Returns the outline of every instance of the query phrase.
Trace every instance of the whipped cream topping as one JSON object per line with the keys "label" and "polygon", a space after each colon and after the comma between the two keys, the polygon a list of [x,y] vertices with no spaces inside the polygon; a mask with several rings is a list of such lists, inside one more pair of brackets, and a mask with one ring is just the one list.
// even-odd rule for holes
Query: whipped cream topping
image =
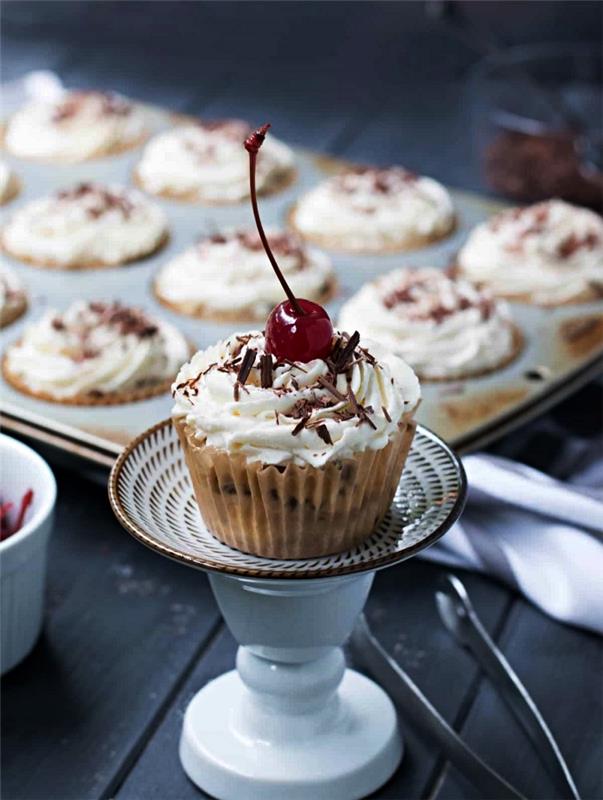
{"label": "whipped cream topping", "polygon": [[173,326],[146,315],[143,311],[113,303],[75,301],[63,314],[49,309],[41,319],[26,329],[21,340],[7,350],[7,367],[9,373],[16,376],[34,392],[49,394],[58,399],[87,395],[100,396],[143,388],[167,381],[175,375],[179,366],[188,355],[188,346],[184,338]]}
{"label": "whipped cream topping", "polygon": [[304,235],[340,240],[349,250],[361,250],[411,246],[419,239],[443,236],[451,229],[454,219],[452,202],[447,190],[433,179],[416,175],[400,167],[384,168],[361,168],[327,179],[300,199],[295,211],[294,220],[296,228]]}
{"label": "whipped cream topping", "polygon": [[[249,173],[248,156],[242,144],[250,132],[250,126],[245,122],[237,120],[201,122],[176,127],[155,137],[146,146],[137,169],[137,176],[140,183],[147,191],[156,194],[180,195],[211,203],[237,202],[247,197],[249,192]],[[259,192],[266,191],[285,174],[293,168],[293,152],[277,139],[271,136],[266,140],[257,160],[256,185]]]}
{"label": "whipped cream topping", "polygon": [[358,343],[358,337],[336,334],[334,349],[328,360],[317,359],[307,363],[279,363],[267,353],[263,332],[254,331],[246,334],[235,334],[207,350],[198,352],[180,371],[172,387],[175,403],[172,414],[185,419],[210,446],[233,453],[243,453],[248,460],[272,464],[291,462],[319,467],[335,459],[345,458],[368,449],[381,449],[388,444],[404,414],[413,411],[421,397],[417,377],[406,363],[373,342]]}
{"label": "whipped cream topping", "polygon": [[15,191],[16,185],[16,178],[13,172],[6,162],[0,159],[0,204],[1,204],[9,200]]}
{"label": "whipped cream topping", "polygon": [[533,302],[546,305],[569,302],[591,292],[603,294],[603,218],[594,212],[559,200],[552,200],[523,208],[517,208],[504,211],[474,229],[458,256],[458,265],[463,274],[471,279],[488,285],[495,294],[511,297],[522,297],[529,295]]}
{"label": "whipped cream topping", "polygon": [[[283,293],[263,248],[259,235],[255,230],[237,229],[204,238],[166,264],[157,277],[155,289],[159,297],[177,306],[186,313],[194,313],[198,310],[225,313],[239,312],[263,320],[271,309],[283,299]],[[318,301],[335,279],[329,256],[302,244],[297,236],[273,229],[267,231],[270,246],[295,296]]]}
{"label": "whipped cream topping", "polygon": [[366,285],[342,307],[338,323],[344,329],[356,323],[361,325],[362,334],[380,342],[403,358],[425,379],[452,379],[489,370],[506,361],[515,350],[515,336],[508,305],[463,279],[453,280],[440,270],[431,268],[395,270]]}
{"label": "whipped cream topping", "polygon": [[152,252],[166,236],[167,222],[163,211],[137,191],[113,185],[107,186],[90,183],[84,183],[31,202],[17,210],[4,229],[2,236],[5,247],[11,254],[25,259],[75,268],[91,264],[120,264]]}
{"label": "whipped cream topping", "polygon": [[25,293],[21,282],[15,272],[4,264],[0,263],[0,321],[11,316],[12,312],[22,307],[25,301]]}
{"label": "whipped cream topping", "polygon": [[46,101],[37,100],[26,105],[14,114],[8,122],[5,138],[5,147],[15,155],[26,158],[55,160],[70,163],[74,163],[113,152],[134,145],[146,135],[148,122],[146,113],[143,108],[116,94],[97,91],[70,91],[57,98]]}

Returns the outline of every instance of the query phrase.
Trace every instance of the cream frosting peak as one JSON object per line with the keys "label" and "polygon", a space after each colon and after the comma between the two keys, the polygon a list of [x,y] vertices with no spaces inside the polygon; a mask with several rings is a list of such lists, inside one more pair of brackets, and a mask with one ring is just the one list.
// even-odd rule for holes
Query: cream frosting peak
{"label": "cream frosting peak", "polygon": [[267,353],[263,332],[255,331],[245,334],[235,334],[207,350],[198,352],[180,371],[172,388],[175,403],[172,415],[184,418],[209,445],[218,449],[243,453],[248,460],[274,464],[290,462],[320,466],[330,460],[349,457],[355,452],[385,447],[405,414],[414,410],[420,398],[419,383],[409,366],[374,343],[350,344],[347,336],[338,334],[333,356],[329,360],[316,359],[308,363],[280,363]]}
{"label": "cream frosting peak", "polygon": [[410,246],[420,239],[436,238],[448,232],[453,225],[454,215],[451,198],[445,188],[432,179],[416,175],[400,167],[383,168],[361,168],[327,179],[301,198],[294,212],[294,224],[299,231],[310,238],[316,237],[339,242],[349,250],[374,250]]}
{"label": "cream frosting peak", "polygon": [[70,91],[57,98],[45,101],[36,100],[24,106],[9,120],[5,139],[7,149],[16,155],[27,158],[49,159],[73,163],[113,152],[135,144],[147,134],[147,115],[142,108],[117,94],[97,91]]}
{"label": "cream frosting peak", "polygon": [[345,328],[357,321],[365,335],[381,342],[406,360],[425,379],[453,379],[491,370],[509,359],[516,349],[514,329],[507,303],[496,300],[487,292],[462,279],[453,280],[440,270],[431,268],[395,270],[366,285],[344,305],[340,312],[339,326]]}
{"label": "cream frosting peak", "polygon": [[603,219],[595,212],[569,204],[560,200],[552,200],[523,208],[509,209],[496,215],[473,230],[458,256],[458,267],[466,277],[489,286],[495,294],[520,297],[529,296],[535,303],[550,304],[569,302],[582,296],[595,286],[603,287]]}
{"label": "cream frosting peak", "polygon": [[91,264],[119,264],[152,252],[166,236],[167,220],[162,210],[137,191],[114,185],[105,186],[93,183],[83,183],[29,203],[17,210],[4,229],[2,236],[7,250],[16,257],[73,268]]}
{"label": "cream frosting peak", "polygon": [[[137,170],[137,177],[140,184],[150,193],[181,196],[194,201],[213,203],[237,202],[248,196],[248,157],[242,143],[249,132],[248,124],[238,120],[221,120],[216,122],[208,121],[179,126],[158,135],[147,144]],[[271,190],[273,184],[293,168],[293,152],[275,137],[268,137],[257,159],[256,183],[259,192]]]}
{"label": "cream frosting peak", "polygon": [[[257,232],[247,229],[235,229],[204,238],[166,264],[158,275],[155,286],[158,296],[185,313],[200,313],[231,314],[237,312],[244,317],[264,319],[267,314],[282,298],[282,291],[266,255]],[[334,284],[334,275],[330,260],[326,255],[304,245],[296,236],[276,229],[266,231],[270,245],[294,293],[298,296],[312,300],[320,300]]]}
{"label": "cream frosting peak", "polygon": [[9,348],[7,354],[7,366],[9,373],[16,375],[34,392],[47,394],[59,400],[94,393],[101,395],[127,391],[154,385],[170,379],[187,356],[188,346],[181,334],[172,326],[148,316],[142,311],[114,303],[76,301],[63,314],[50,309],[35,323],[26,329],[21,340]]}

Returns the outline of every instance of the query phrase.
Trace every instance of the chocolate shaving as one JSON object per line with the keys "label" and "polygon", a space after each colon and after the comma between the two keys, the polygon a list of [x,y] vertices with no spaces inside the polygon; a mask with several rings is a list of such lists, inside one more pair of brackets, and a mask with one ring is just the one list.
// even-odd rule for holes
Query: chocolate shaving
{"label": "chocolate shaving", "polygon": [[354,352],[360,340],[360,335],[358,331],[355,331],[350,337],[344,348],[338,355],[337,359],[335,362],[335,368],[337,372],[343,371]]}
{"label": "chocolate shaving", "polygon": [[233,391],[233,395],[235,402],[239,402],[240,398],[240,385],[238,381],[234,383]]}
{"label": "chocolate shaving", "polygon": [[308,418],[307,416],[303,416],[293,429],[292,431],[292,435],[295,436],[304,428],[307,422]]}
{"label": "chocolate shaving", "polygon": [[237,382],[244,385],[254,364],[257,352],[254,348],[249,348],[246,352],[237,375]]}
{"label": "chocolate shaving", "polygon": [[320,424],[315,430],[318,435],[326,444],[331,445],[333,444],[329,431],[325,424]]}
{"label": "chocolate shaving", "polygon": [[263,354],[260,358],[260,367],[261,387],[264,389],[271,388],[272,386],[273,377],[272,373],[273,367],[272,356],[269,354]]}
{"label": "chocolate shaving", "polygon": [[340,392],[333,383],[329,381],[323,376],[318,376],[318,383],[339,401],[345,401],[346,399],[345,395]]}
{"label": "chocolate shaving", "polygon": [[350,385],[348,389],[348,398],[356,415],[359,419],[359,424],[366,422],[375,430],[377,429],[375,425],[368,415],[367,410],[358,401]]}

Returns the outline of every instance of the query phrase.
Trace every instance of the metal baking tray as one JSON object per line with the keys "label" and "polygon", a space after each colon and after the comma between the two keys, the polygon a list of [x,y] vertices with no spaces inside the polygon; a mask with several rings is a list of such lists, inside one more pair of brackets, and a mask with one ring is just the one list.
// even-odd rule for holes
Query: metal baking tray
{"label": "metal baking tray", "polygon": [[[516,427],[576,389],[600,370],[603,363],[603,302],[546,310],[518,304],[512,308],[525,340],[522,353],[510,366],[484,377],[449,383],[424,383],[419,421],[462,452],[475,449]],[[168,215],[171,236],[167,247],[153,257],[124,267],[66,272],[32,267],[2,256],[19,273],[29,294],[29,307],[25,317],[2,331],[2,348],[19,337],[24,327],[38,317],[47,306],[63,308],[76,298],[108,300],[118,299],[144,307],[151,313],[171,319],[192,342],[202,349],[241,326],[198,321],[170,312],[158,303],[151,292],[152,279],[161,265],[200,236],[225,226],[254,225],[249,204],[206,207],[156,199]],[[146,428],[169,415],[171,400],[169,395],[127,405],[83,407],[49,403],[24,396],[3,382],[0,407],[4,427],[75,455],[109,467],[124,444]],[[327,308],[335,319],[340,305],[365,282],[399,265],[447,266],[471,228],[505,205],[473,194],[451,190],[459,218],[456,231],[446,240],[415,252],[382,256],[332,255],[340,286],[338,297]],[[141,148],[120,155],[76,165],[53,165],[22,161],[3,154],[18,175],[22,186],[19,197],[1,209],[1,223],[19,206],[39,196],[80,181],[130,183],[133,170],[141,154]],[[278,194],[260,199],[264,223],[284,225],[288,210],[299,195],[330,173],[347,165],[343,162],[297,149],[297,181]],[[156,130],[175,123],[168,112],[153,109]]]}

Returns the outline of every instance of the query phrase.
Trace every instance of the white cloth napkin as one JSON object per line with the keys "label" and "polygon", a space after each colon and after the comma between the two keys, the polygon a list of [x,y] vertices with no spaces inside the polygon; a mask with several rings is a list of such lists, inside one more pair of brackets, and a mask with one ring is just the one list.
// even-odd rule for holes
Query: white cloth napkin
{"label": "white cloth napkin", "polygon": [[433,547],[423,552],[424,558],[455,567],[474,569],[496,577],[514,588],[551,616],[562,621],[603,633],[603,463],[591,465],[571,484],[564,483],[524,465],[496,456],[476,454],[463,459],[469,486],[467,504],[460,521]]}

